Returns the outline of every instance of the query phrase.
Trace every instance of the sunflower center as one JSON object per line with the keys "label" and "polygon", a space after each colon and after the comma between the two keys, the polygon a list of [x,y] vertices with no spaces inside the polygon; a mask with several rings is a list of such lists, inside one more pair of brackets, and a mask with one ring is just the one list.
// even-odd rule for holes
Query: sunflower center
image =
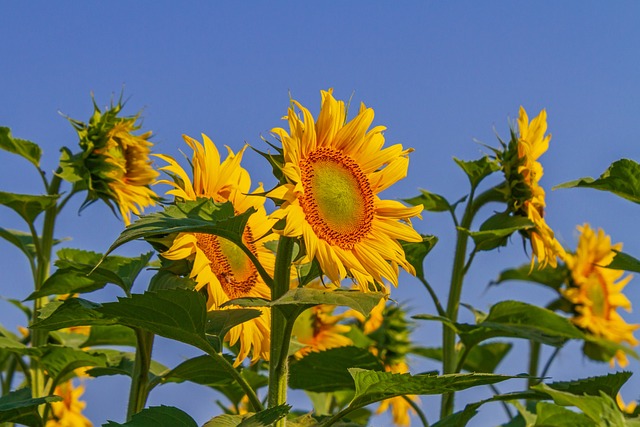
{"label": "sunflower center", "polygon": [[367,178],[355,161],[349,157],[337,151],[326,148],[320,148],[312,153],[305,159],[301,160],[300,165],[304,196],[300,199],[301,205],[307,220],[319,238],[325,240],[332,245],[336,245],[344,249],[350,249],[364,237],[371,230],[371,226],[374,216],[374,196]]}
{"label": "sunflower center", "polygon": [[606,288],[606,284],[601,283],[599,280],[590,280],[590,284],[586,289],[586,295],[591,303],[591,310],[594,315],[600,318],[608,318],[609,305],[608,302],[608,293]]}
{"label": "sunflower center", "polygon": [[[212,271],[218,279],[226,295],[231,299],[247,296],[256,284],[258,277],[258,273],[253,264],[246,254],[234,243],[221,237],[202,233],[195,233],[198,247],[201,249],[210,262],[210,267]],[[243,242],[255,255],[256,251],[250,228],[246,226],[243,236]]]}

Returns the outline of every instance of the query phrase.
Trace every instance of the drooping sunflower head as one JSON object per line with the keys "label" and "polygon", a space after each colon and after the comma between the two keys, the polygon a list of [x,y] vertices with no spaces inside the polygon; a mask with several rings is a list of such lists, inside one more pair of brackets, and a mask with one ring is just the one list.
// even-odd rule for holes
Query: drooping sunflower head
{"label": "drooping sunflower head", "polygon": [[73,155],[65,148],[61,157],[62,177],[72,182],[77,190],[88,190],[88,195],[83,207],[99,199],[103,200],[112,208],[117,207],[126,225],[130,223],[132,213],[139,215],[147,207],[154,205],[159,198],[150,187],[159,174],[152,166],[150,151],[153,145],[149,140],[151,133],[135,134],[142,127],[138,124],[139,116],[121,117],[122,103],[118,103],[103,111],[94,103],[94,112],[88,124],[76,120],[70,119],[80,138],[81,153]]}
{"label": "drooping sunflower head", "polygon": [[73,382],[70,380],[59,385],[55,389],[54,394],[63,398],[63,400],[51,403],[51,412],[50,417],[47,421],[45,427],[91,427],[94,425],[81,413],[86,406],[86,402],[80,400],[80,396],[84,393],[84,387],[81,385],[74,387]]}
{"label": "drooping sunflower head", "polygon": [[539,268],[543,268],[550,264],[554,269],[557,265],[557,258],[564,259],[565,252],[562,246],[555,237],[553,231],[547,224],[544,218],[545,212],[545,190],[538,184],[543,174],[543,169],[538,159],[548,148],[551,135],[547,134],[547,118],[546,111],[542,110],[539,115],[530,121],[524,108],[520,106],[519,117],[517,121],[518,131],[512,130],[510,142],[503,145],[503,151],[496,151],[497,157],[501,164],[507,184],[506,195],[509,210],[512,214],[526,217],[535,225],[530,229],[526,230],[522,233],[531,241],[532,255],[531,263],[533,267],[537,257]]}
{"label": "drooping sunflower head", "polygon": [[[612,245],[610,237],[601,229],[595,231],[587,224],[577,227],[581,233],[577,249],[575,254],[567,254],[566,262],[571,274],[568,286],[562,290],[563,295],[573,304],[575,313],[572,321],[578,326],[594,335],[616,343],[626,343],[632,346],[638,345],[638,341],[632,334],[640,325],[626,323],[617,311],[619,307],[631,312],[631,303],[622,291],[632,276],[623,277],[624,271],[605,268],[612,261],[616,251],[622,250],[622,243]],[[615,360],[623,367],[627,365],[628,361],[624,353],[620,349],[615,355]]]}
{"label": "drooping sunflower head", "polygon": [[407,175],[409,149],[405,149],[399,144],[384,148],[383,126],[370,127],[374,117],[374,111],[362,104],[356,117],[348,122],[344,102],[336,100],[330,91],[322,91],[321,109],[316,121],[307,109],[295,100],[287,115],[289,130],[277,127],[271,131],[281,141],[284,162],[281,168],[287,182],[270,192],[269,196],[284,203],[270,217],[285,224],[276,231],[282,235],[302,239],[309,259],[317,259],[325,275],[336,284],[346,277],[351,277],[364,292],[374,283],[383,283],[383,278],[397,286],[399,266],[412,273],[413,269],[406,259],[399,240],[415,242],[421,241],[420,235],[411,227],[410,219],[419,215],[423,207],[406,207],[399,202],[379,199],[378,194]]}
{"label": "drooping sunflower head", "polygon": [[[368,320],[364,323],[363,328],[364,331],[370,330],[367,334],[375,343],[372,350],[385,365],[392,365],[404,361],[411,347],[410,335],[413,328],[413,323],[407,319],[407,315],[404,308],[396,303],[387,303],[383,300],[379,305],[382,304],[383,309],[381,314],[375,313],[379,310],[377,306]],[[376,324],[377,328],[373,329]]]}
{"label": "drooping sunflower head", "polygon": [[[242,214],[251,209],[255,210],[248,220],[242,236],[242,243],[257,259],[268,274],[273,276],[275,256],[264,244],[277,236],[268,234],[274,222],[267,218],[264,206],[265,198],[258,195],[264,192],[261,185],[251,194],[251,181],[248,172],[240,166],[244,150],[234,154],[229,148],[227,157],[222,163],[218,150],[210,139],[203,135],[204,144],[185,135],[185,140],[194,152],[190,163],[192,170],[190,175],[171,157],[163,155],[157,156],[170,164],[160,169],[169,175],[172,179],[159,181],[172,187],[167,193],[179,200],[195,200],[199,198],[208,198],[220,203],[231,202],[237,215]],[[240,297],[256,297],[270,299],[270,290],[247,254],[236,243],[216,235],[193,232],[183,232],[175,236],[169,248],[160,255],[164,258],[173,261],[187,261],[189,270],[187,275],[196,282],[196,290],[204,289],[207,293],[207,305],[209,310],[219,310],[224,303]],[[261,358],[268,359],[270,334],[270,310],[261,308],[262,315],[232,328],[225,338],[233,346],[239,343],[237,366],[252,352],[252,363]]]}
{"label": "drooping sunflower head", "polygon": [[346,314],[338,315],[333,314],[335,306],[320,304],[305,311],[297,318],[293,328],[292,336],[300,343],[306,346],[296,352],[294,356],[297,358],[301,358],[314,351],[322,351],[338,347],[347,346],[353,344],[352,340],[345,335],[351,330],[350,326],[338,323],[348,317],[350,317]]}

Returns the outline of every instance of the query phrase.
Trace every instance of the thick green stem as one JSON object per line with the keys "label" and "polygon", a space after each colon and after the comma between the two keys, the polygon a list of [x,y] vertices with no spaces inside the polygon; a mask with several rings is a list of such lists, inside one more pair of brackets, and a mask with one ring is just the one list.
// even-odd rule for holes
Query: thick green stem
{"label": "thick green stem", "polygon": [[[464,276],[471,263],[466,261],[467,247],[469,237],[466,231],[470,229],[474,217],[481,207],[490,202],[503,200],[503,196],[498,190],[498,186],[484,192],[474,199],[474,190],[471,191],[460,226],[457,230],[457,234],[453,268],[446,313],[448,318],[453,322],[457,321]],[[452,328],[443,327],[443,374],[451,374],[456,372],[458,360],[457,351],[455,347],[456,341],[456,333]],[[441,405],[441,418],[452,414],[454,405],[454,392],[443,394]]]}
{"label": "thick green stem", "polygon": [[138,413],[145,407],[148,396],[150,390],[149,385],[149,372],[151,361],[154,338],[154,334],[140,329],[136,329],[137,347],[136,352],[127,412],[127,421],[131,420],[132,416]]}
{"label": "thick green stem", "polygon": [[[40,289],[50,273],[50,267],[52,255],[53,239],[56,218],[59,212],[59,206],[56,204],[45,211],[45,215],[37,258],[37,264],[34,287],[36,291]],[[33,397],[39,397],[44,396],[45,383],[44,382],[44,373],[36,360],[32,358],[30,371],[32,392]],[[37,347],[45,345],[48,339],[48,331],[41,329],[31,329],[31,343],[33,347]],[[57,195],[60,188],[61,178],[55,174],[47,188],[47,195]],[[35,299],[32,323],[38,318],[41,308],[49,302],[47,297]],[[39,236],[34,236],[34,240],[38,240]]]}
{"label": "thick green stem", "polygon": [[[293,323],[293,319],[288,319],[278,307],[273,307],[271,314],[271,331],[269,377],[268,408],[274,407],[286,403],[288,376],[287,357]],[[291,262],[294,239],[282,236],[279,241],[276,257],[276,262],[274,274],[274,284],[272,290],[272,300],[278,299],[289,290]],[[275,425],[284,427],[285,420],[281,419]]]}

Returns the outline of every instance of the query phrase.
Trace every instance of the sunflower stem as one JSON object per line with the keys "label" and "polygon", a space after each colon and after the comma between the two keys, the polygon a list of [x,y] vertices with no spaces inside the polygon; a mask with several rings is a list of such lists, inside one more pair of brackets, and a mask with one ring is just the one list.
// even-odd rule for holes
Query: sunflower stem
{"label": "sunflower stem", "polygon": [[[467,246],[469,237],[466,231],[470,229],[474,217],[481,207],[490,202],[503,201],[504,197],[500,190],[505,184],[501,184],[482,193],[474,200],[474,187],[471,191],[457,234],[453,268],[446,313],[448,318],[453,322],[457,320],[464,277],[471,264],[472,257],[467,261]],[[456,372],[458,360],[457,352],[455,347],[456,341],[456,332],[451,328],[443,327],[443,374],[451,374]],[[441,419],[452,414],[454,406],[454,392],[443,394],[441,405]]]}
{"label": "sunflower stem", "polygon": [[[270,408],[286,403],[288,373],[287,358],[292,328],[294,319],[288,319],[279,307],[272,307],[271,320],[271,331],[269,377],[268,406]],[[291,264],[294,242],[292,238],[281,236],[279,240],[276,257],[274,276],[274,282],[272,290],[272,300],[277,300],[289,290]],[[286,420],[282,419],[275,423],[275,426],[284,426]]]}
{"label": "sunflower stem", "polygon": [[528,372],[529,376],[528,383],[528,389],[537,383],[536,378],[538,374],[538,369],[541,349],[541,345],[539,342],[532,340],[529,341],[530,346],[529,365]]}
{"label": "sunflower stem", "polygon": [[138,413],[145,407],[148,396],[150,390],[149,385],[149,372],[151,361],[154,338],[154,334],[140,329],[135,329],[137,344],[135,359],[127,411],[127,421],[131,420],[132,416]]}
{"label": "sunflower stem", "polygon": [[[34,235],[34,241],[37,251],[37,263],[34,287],[36,291],[40,290],[44,282],[49,276],[52,253],[54,229],[57,216],[60,211],[57,204],[45,210],[42,233],[41,237]],[[44,372],[40,365],[36,359],[32,359],[30,369],[31,385],[33,397],[40,397],[44,396],[45,383]],[[47,331],[42,329],[31,329],[31,343],[33,347],[39,347],[46,344],[49,336]],[[58,195],[62,179],[55,173],[47,188],[47,195]],[[49,301],[48,297],[35,298],[32,323],[38,318],[40,311]]]}

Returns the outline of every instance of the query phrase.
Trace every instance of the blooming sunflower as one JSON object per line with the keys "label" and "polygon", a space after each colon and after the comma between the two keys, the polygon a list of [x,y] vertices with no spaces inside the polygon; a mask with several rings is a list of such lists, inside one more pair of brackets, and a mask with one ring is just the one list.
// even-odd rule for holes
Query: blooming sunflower
{"label": "blooming sunflower", "polygon": [[347,317],[345,314],[339,315],[332,314],[336,306],[321,304],[304,311],[296,320],[293,329],[292,335],[299,343],[306,345],[293,355],[297,358],[301,358],[314,351],[323,351],[333,348],[351,345],[353,344],[352,340],[344,335],[351,330],[350,326],[337,323]]}
{"label": "blooming sunflower", "polygon": [[[640,325],[627,324],[617,311],[619,307],[631,312],[631,303],[622,291],[633,276],[629,275],[623,278],[624,271],[604,268],[611,263],[615,255],[615,251],[619,251],[623,248],[621,243],[612,245],[610,236],[606,235],[602,229],[598,229],[597,233],[587,224],[577,227],[581,234],[575,255],[567,254],[566,263],[571,273],[570,285],[562,290],[563,295],[573,304],[576,314],[572,320],[579,327],[589,331],[595,335],[616,343],[627,343],[635,347],[639,342],[632,334]],[[623,351],[618,350],[615,355],[615,359],[622,368],[629,363]]]}
{"label": "blooming sunflower", "polygon": [[[173,181],[167,180],[157,181],[174,187],[166,193],[180,200],[195,200],[204,196],[220,203],[229,201],[233,204],[236,214],[242,214],[252,207],[257,211],[249,218],[243,234],[243,242],[257,258],[268,274],[273,275],[275,256],[263,244],[276,236],[261,238],[269,233],[273,222],[268,219],[264,207],[264,198],[249,194],[251,183],[248,172],[239,165],[245,149],[235,154],[229,149],[227,158],[221,162],[218,150],[207,136],[203,135],[204,144],[184,135],[185,142],[193,149],[192,166],[193,181],[171,156],[157,155],[170,165],[160,168],[173,177]],[[208,296],[207,305],[209,310],[219,310],[223,304],[232,299],[243,297],[256,297],[270,299],[270,290],[247,255],[235,244],[223,238],[209,234],[184,232],[177,235],[169,249],[161,254],[168,260],[188,260],[193,263],[189,276],[195,280],[197,289],[206,289]],[[232,346],[239,342],[240,348],[235,364],[239,365],[252,351],[252,363],[261,358],[268,360],[270,337],[270,309],[260,308],[262,315],[232,328],[225,338]],[[264,190],[261,185],[254,191],[261,194]]]}
{"label": "blooming sunflower", "polygon": [[[409,413],[416,413],[410,403],[402,396],[398,396],[382,401],[375,414],[381,414],[389,409],[391,410],[393,421],[397,426],[410,426],[411,422]],[[400,374],[409,373],[408,365],[404,362],[398,362],[391,365],[385,365],[385,371]],[[408,395],[405,397],[415,402],[419,402],[418,397],[414,395]]]}
{"label": "blooming sunflower", "polygon": [[363,291],[367,291],[371,282],[383,283],[383,277],[397,286],[399,265],[413,274],[415,269],[407,262],[399,240],[417,242],[423,240],[410,224],[410,218],[419,216],[423,206],[407,207],[396,201],[381,200],[377,194],[406,176],[410,149],[406,150],[399,144],[382,149],[384,142],[382,125],[369,129],[374,117],[374,111],[362,104],[356,117],[347,123],[344,102],[335,100],[331,90],[321,92],[321,110],[315,122],[311,113],[298,102],[292,101],[302,114],[302,120],[296,113],[293,107],[289,108],[287,116],[289,131],[281,128],[271,130],[282,143],[284,162],[282,169],[287,182],[271,191],[267,196],[284,201],[280,208],[271,214],[271,219],[284,220],[284,227],[276,232],[289,237],[302,238],[309,258],[317,259],[324,273],[336,284],[347,276],[351,276]]}
{"label": "blooming sunflower", "polygon": [[129,226],[131,219],[131,212],[139,216],[145,208],[156,204],[157,196],[149,187],[159,175],[153,168],[150,158],[150,150],[153,145],[149,140],[152,134],[150,131],[140,135],[133,134],[142,127],[137,124],[139,115],[131,117],[118,117],[123,105],[119,102],[103,112],[94,104],[94,113],[88,124],[74,120],[70,120],[78,133],[83,152],[73,156],[64,148],[61,162],[62,170],[61,177],[75,183],[77,188],[89,190],[84,206],[102,198],[111,208],[114,201],[125,223]]}
{"label": "blooming sunflower", "polygon": [[86,407],[86,402],[80,400],[80,396],[84,393],[84,387],[80,385],[75,388],[70,380],[55,387],[54,394],[63,398],[63,400],[51,403],[51,413],[50,417],[47,421],[45,427],[92,427],[93,425],[81,412]]}
{"label": "blooming sunflower", "polygon": [[524,108],[520,106],[518,122],[519,137],[512,133],[512,138],[510,143],[498,157],[501,162],[509,187],[508,194],[510,210],[515,214],[525,216],[534,224],[533,228],[523,232],[530,239],[532,251],[532,268],[537,258],[539,269],[550,265],[555,268],[557,264],[557,258],[563,259],[565,255],[564,249],[554,236],[554,232],[547,224],[544,218],[545,208],[545,190],[538,184],[543,174],[543,169],[538,159],[548,148],[551,135],[545,135],[547,128],[547,118],[546,111],[542,110],[539,115],[530,121]]}

